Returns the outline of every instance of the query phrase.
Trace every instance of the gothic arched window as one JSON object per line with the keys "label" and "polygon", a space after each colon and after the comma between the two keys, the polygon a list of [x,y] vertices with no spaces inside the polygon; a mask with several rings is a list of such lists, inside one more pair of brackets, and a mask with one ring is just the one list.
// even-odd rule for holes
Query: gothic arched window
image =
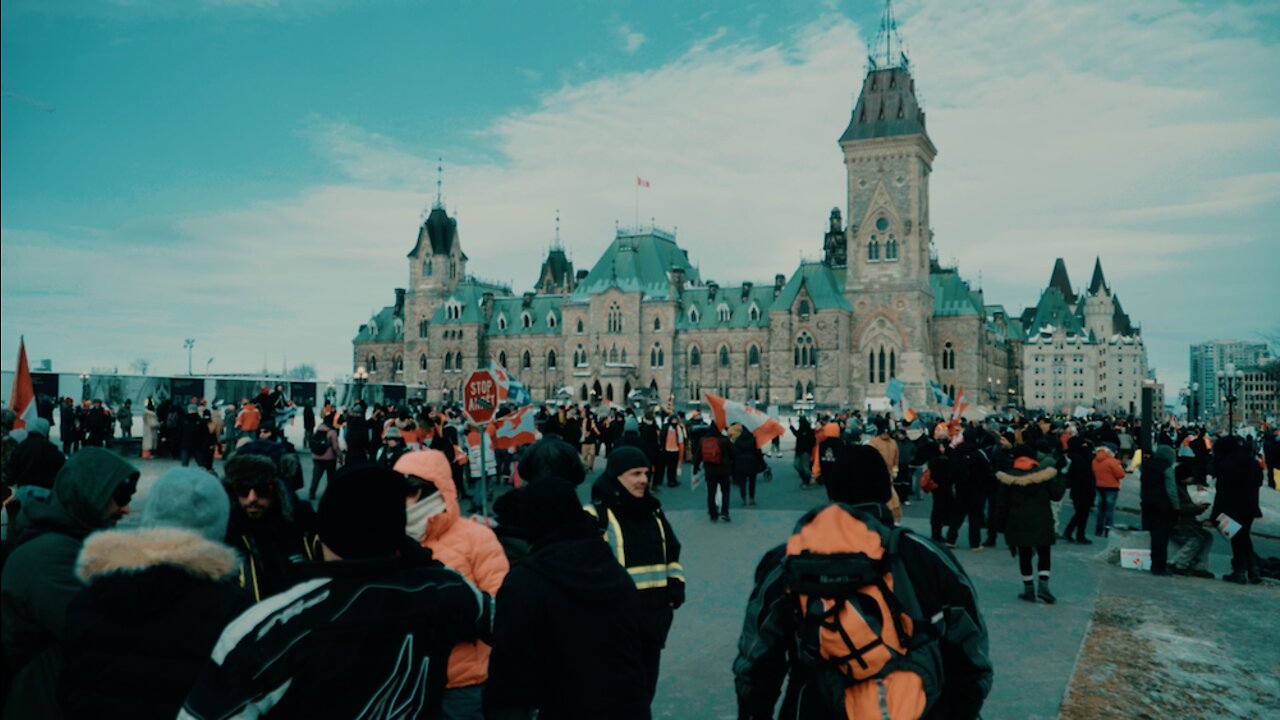
{"label": "gothic arched window", "polygon": [[555,369],[557,366],[557,355],[556,350],[552,349],[548,351],[546,363],[547,368],[551,369]]}
{"label": "gothic arched window", "polygon": [[718,352],[719,356],[719,363],[721,367],[730,367],[730,352],[727,345],[721,345]]}
{"label": "gothic arched window", "polygon": [[377,371],[377,359],[375,355],[370,355],[367,360],[366,366],[368,371],[372,373]]}
{"label": "gothic arched window", "polygon": [[498,355],[498,362],[501,367],[506,368],[507,366],[507,356],[505,351],[500,351]]}
{"label": "gothic arched window", "polygon": [[530,369],[532,365],[531,360],[531,354],[527,349],[522,353],[521,364],[522,369]]}
{"label": "gothic arched window", "polygon": [[748,365],[752,367],[758,367],[760,364],[760,351],[758,345],[753,344],[748,347]]}
{"label": "gothic arched window", "polygon": [[699,347],[695,345],[690,349],[689,362],[690,367],[701,367],[701,352]]}
{"label": "gothic arched window", "polygon": [[793,365],[796,367],[816,367],[816,350],[812,336],[807,332],[802,332],[796,337],[793,349]]}
{"label": "gothic arched window", "polygon": [[419,369],[423,371],[427,370],[427,358],[425,354],[421,354],[419,360]]}

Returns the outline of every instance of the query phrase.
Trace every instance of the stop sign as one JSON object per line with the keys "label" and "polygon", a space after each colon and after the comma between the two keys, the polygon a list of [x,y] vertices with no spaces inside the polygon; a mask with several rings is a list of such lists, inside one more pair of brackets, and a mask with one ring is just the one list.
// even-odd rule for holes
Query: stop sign
{"label": "stop sign", "polygon": [[498,382],[492,373],[487,370],[480,370],[472,373],[465,383],[463,397],[464,413],[474,422],[478,424],[485,424],[492,419],[498,404]]}

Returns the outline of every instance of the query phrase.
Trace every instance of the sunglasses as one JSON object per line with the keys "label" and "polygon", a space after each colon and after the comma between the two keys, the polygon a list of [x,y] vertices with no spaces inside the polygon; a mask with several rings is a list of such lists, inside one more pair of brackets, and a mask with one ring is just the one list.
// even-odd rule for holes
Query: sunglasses
{"label": "sunglasses", "polygon": [[271,497],[275,495],[275,483],[266,481],[257,483],[234,483],[233,488],[237,495],[242,498],[247,498],[251,491],[259,497]]}

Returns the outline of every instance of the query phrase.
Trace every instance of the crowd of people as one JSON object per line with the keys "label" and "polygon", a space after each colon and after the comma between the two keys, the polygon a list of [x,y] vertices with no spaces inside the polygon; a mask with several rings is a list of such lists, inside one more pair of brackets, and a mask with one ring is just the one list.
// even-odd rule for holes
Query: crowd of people
{"label": "crowd of people", "polygon": [[[209,455],[178,442],[180,463],[153,483],[135,528],[114,527],[131,509],[141,472],[130,460],[93,444],[66,452],[50,442],[47,421],[5,434],[4,483],[11,531],[3,547],[0,617],[5,717],[239,717],[649,718],[669,631],[687,595],[679,529],[667,519],[660,497],[686,480],[705,483],[709,520],[728,524],[732,505],[754,506],[757,478],[772,479],[763,441],[739,422],[720,428],[697,412],[565,404],[537,408],[540,441],[514,449],[485,448],[457,407],[376,403],[301,408],[306,444],[300,453],[283,435],[279,406],[265,393],[224,411]],[[1057,540],[1086,544],[1109,533],[1141,429],[1133,419],[1008,419],[907,424],[850,411],[798,419],[792,463],[800,487],[827,493],[758,564],[732,669],[741,718],[794,717],[859,717],[889,706],[892,716],[976,718],[993,683],[986,628],[973,586],[954,553],[963,529],[972,553],[995,546],[1001,534],[1018,564],[1024,601],[1050,603],[1051,549]],[[1209,518],[1232,520],[1232,582],[1260,582],[1250,536],[1264,474],[1280,464],[1280,431],[1267,430],[1261,441],[1165,425],[1136,469],[1154,573],[1208,576]],[[902,507],[931,497],[928,534],[902,528]],[[602,457],[605,463],[583,503],[578,495]],[[492,518],[473,515],[495,486]],[[1211,510],[1200,497],[1211,475],[1216,491]],[[180,418],[205,416],[197,398]],[[214,474],[213,454],[226,457]]]}

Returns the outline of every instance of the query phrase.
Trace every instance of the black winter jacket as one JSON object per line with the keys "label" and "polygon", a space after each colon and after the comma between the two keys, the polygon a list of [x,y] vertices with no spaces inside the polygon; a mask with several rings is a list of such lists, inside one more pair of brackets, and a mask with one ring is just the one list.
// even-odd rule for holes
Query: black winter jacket
{"label": "black winter jacket", "polygon": [[144,530],[100,532],[88,537],[77,564],[77,576],[88,585],[72,600],[67,613],[65,664],[61,680],[62,709],[67,718],[174,718],[224,627],[251,604],[251,598],[233,582],[240,560],[230,548],[183,529],[156,528]]}
{"label": "black winter jacket", "polygon": [[491,600],[458,574],[432,559],[429,551],[406,538],[399,556],[380,559],[309,563],[303,569],[311,578],[246,610],[225,628],[185,701],[179,720],[236,717],[252,706],[254,716],[289,718],[349,718],[362,717],[437,718],[447,677],[447,658],[457,642],[491,637]]}
{"label": "black winter jacket", "polygon": [[497,595],[492,651],[484,694],[486,718],[529,717],[529,710],[537,709],[539,719],[551,720],[609,718],[648,720],[650,703],[648,669],[644,661],[644,631],[638,590],[600,537],[595,519],[583,512],[579,521],[567,524],[536,543],[531,554],[511,569]]}
{"label": "black winter jacket", "polygon": [[996,499],[996,509],[997,529],[1004,533],[1008,544],[1013,547],[1040,547],[1054,544],[1056,534],[1050,502],[1061,499],[1065,489],[1055,468],[1038,466],[1024,467],[1023,461],[1030,458],[1019,458],[1008,472],[997,473],[996,477],[1000,484]]}

